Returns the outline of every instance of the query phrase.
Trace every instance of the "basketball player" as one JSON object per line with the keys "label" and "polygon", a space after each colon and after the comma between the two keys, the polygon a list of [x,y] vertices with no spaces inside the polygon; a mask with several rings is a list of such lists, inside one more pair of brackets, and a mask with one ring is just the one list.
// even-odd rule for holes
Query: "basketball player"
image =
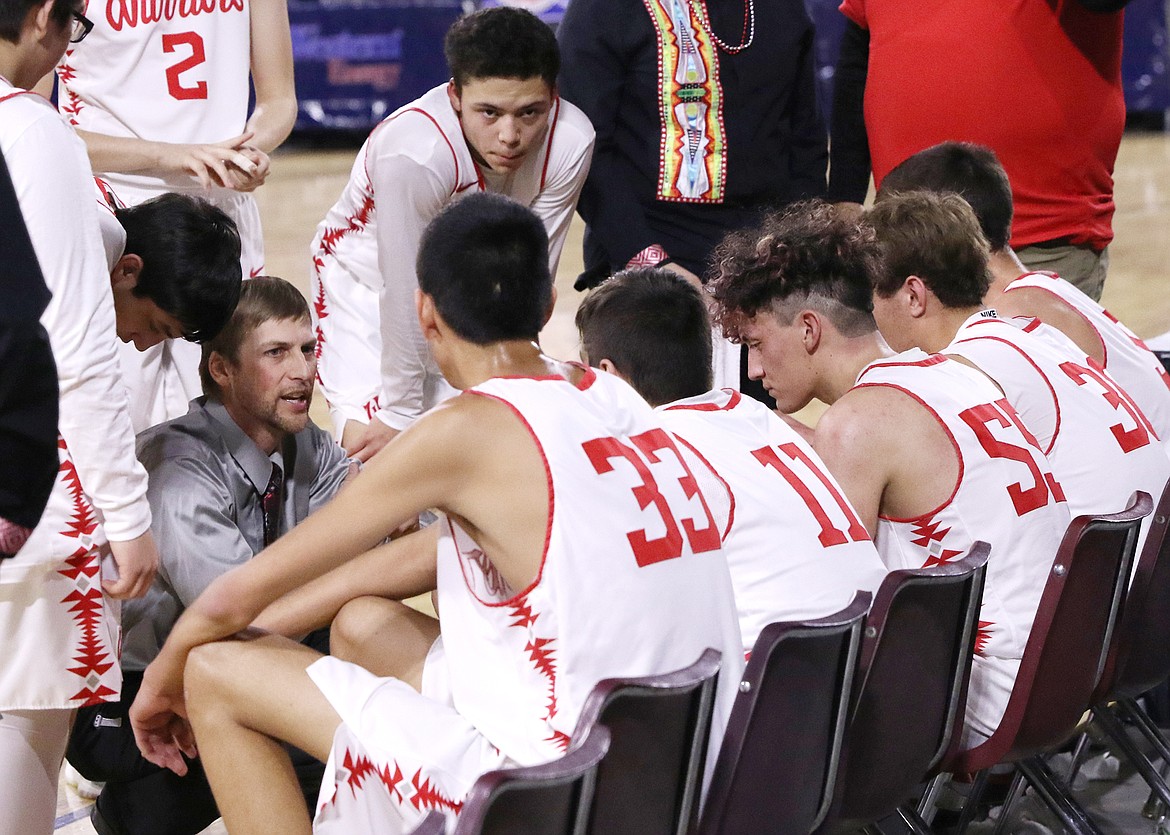
{"label": "basketball player", "polygon": [[415,261],[419,239],[428,222],[447,204],[476,191],[501,192],[534,209],[550,236],[550,268],[554,273],[588,167],[594,134],[588,118],[556,94],[559,51],[551,29],[530,13],[516,8],[498,7],[476,12],[454,23],[443,45],[453,79],[390,115],[372,133],[359,153],[345,191],[319,226],[313,246],[312,295],[320,361],[318,374],[340,439],[348,451],[364,461],[430,407],[455,393],[428,355],[414,315]]}
{"label": "basketball player", "polygon": [[959,195],[924,192],[887,193],[883,187],[868,217],[883,255],[884,268],[874,288],[874,314],[881,333],[895,350],[916,348],[960,358],[992,378],[1047,456],[1073,516],[1123,511],[1136,489],[1159,496],[1170,477],[1170,460],[1142,411],[1114,380],[1061,333],[1036,319],[1003,319],[982,304],[989,282],[987,267],[988,245],[968,204]]}
{"label": "basketball player", "polygon": [[[117,698],[119,690],[117,600],[141,595],[149,586],[159,557],[149,530],[151,518],[145,496],[146,474],[134,457],[134,440],[115,352],[118,306],[111,291],[111,276],[104,259],[92,193],[92,180],[83,145],[49,102],[27,91],[58,61],[69,42],[84,37],[87,25],[79,6],[64,0],[0,0],[0,143],[33,247],[52,298],[42,317],[57,364],[60,385],[59,432],[60,471],[41,522],[17,554],[0,571],[0,833],[25,835],[52,832],[58,773],[74,708]],[[191,320],[178,321],[179,307],[163,310],[154,299],[131,294],[129,310],[162,327],[211,335],[227,317],[231,307],[199,311]]]}
{"label": "basketball player", "polygon": [[972,143],[948,142],[923,150],[896,166],[882,182],[882,194],[916,190],[959,193],[972,207],[991,248],[988,264],[992,281],[983,302],[1004,317],[1034,317],[1055,328],[1074,342],[1084,354],[1101,365],[1140,407],[1164,445],[1170,450],[1170,379],[1160,361],[1132,331],[1074,285],[1049,272],[1028,272],[1009,245],[1013,213],[1012,193],[1006,173],[992,150]]}
{"label": "basketball player", "polygon": [[767,220],[761,228],[729,236],[718,255],[718,278],[710,285],[724,329],[748,345],[750,374],[762,379],[784,413],[799,410],[815,397],[830,405],[816,428],[814,446],[856,510],[889,569],[914,568],[951,561],[964,553],[976,539],[991,543],[991,553],[967,704],[964,745],[970,747],[991,734],[1001,719],[1051,564],[1071,517],[1046,460],[1004,396],[986,376],[957,361],[915,350],[891,356],[873,321],[871,291],[880,263],[871,229],[838,216],[831,206],[811,201]]}
{"label": "basketball player", "polygon": [[[106,179],[121,200],[131,206],[165,192],[194,194],[208,199],[235,220],[242,240],[241,266],[245,277],[262,273],[264,246],[258,208],[251,192],[263,183],[269,169],[269,155],[289,134],[297,113],[287,6],[280,0],[223,0],[207,3],[155,3],[148,0],[105,0],[87,6],[93,28],[85,42],[71,46],[57,66],[60,108],[85,141],[94,172]],[[119,355],[131,396],[136,431],[186,413],[189,401],[200,394],[197,348],[183,341],[169,341],[144,353],[124,348]],[[256,103],[249,115],[250,79]]]}
{"label": "basketball player", "polygon": [[876,591],[886,573],[867,531],[816,453],[793,429],[762,403],[730,389],[711,390],[711,334],[705,303],[700,291],[676,274],[659,267],[621,271],[584,299],[575,316],[586,361],[629,382],[659,413],[659,417],[681,443],[702,457],[720,476],[732,494],[734,511],[724,538],[724,551],[732,576],[745,652],[749,653],[763,627],[775,621],[812,619],[829,615],[847,606],[858,589]]}
{"label": "basketball player", "polygon": [[[690,663],[709,645],[723,651],[714,735],[721,734],[741,668],[741,644],[726,564],[718,553],[721,528],[678,449],[643,400],[618,378],[544,357],[534,341],[553,302],[546,233],[535,213],[497,195],[473,195],[445,209],[428,228],[419,250],[417,312],[422,332],[443,374],[465,393],[434,409],[405,431],[330,503],[246,564],[219,578],[188,608],[145,677],[130,717],[145,756],[180,772],[193,740],[177,715],[186,712],[226,825],[233,833],[310,832],[294,783],[273,739],[283,739],[331,763],[316,815],[315,833],[405,832],[430,807],[454,812],[476,776],[493,767],[544,762],[563,752],[585,696],[600,677],[658,673]],[[440,623],[415,613],[400,620],[398,675],[380,680],[364,669],[273,636],[217,643],[243,628],[275,598],[372,548],[408,516],[431,506],[442,510],[436,533]]]}

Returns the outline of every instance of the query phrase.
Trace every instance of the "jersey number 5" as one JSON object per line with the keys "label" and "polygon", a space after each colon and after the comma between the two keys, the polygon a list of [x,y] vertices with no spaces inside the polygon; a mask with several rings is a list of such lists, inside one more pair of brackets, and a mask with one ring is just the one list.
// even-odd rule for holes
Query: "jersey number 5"
{"label": "jersey number 5", "polygon": [[1048,505],[1050,492],[1057,502],[1066,500],[1062,488],[1050,472],[1042,472],[1031,450],[996,438],[991,427],[997,424],[1002,430],[1014,427],[1033,448],[1040,450],[1034,436],[1022,423],[1013,407],[1004,398],[992,403],[984,403],[961,412],[958,416],[971,428],[983,449],[990,457],[1017,461],[1027,467],[1034,484],[1026,489],[1018,482],[1008,485],[1007,490],[1016,512],[1019,516]]}
{"label": "jersey number 5", "polygon": [[662,429],[654,429],[630,438],[633,448],[612,437],[597,438],[583,443],[582,447],[597,473],[603,475],[614,470],[613,460],[625,459],[642,481],[631,489],[641,510],[653,505],[665,528],[665,535],[656,539],[648,539],[645,528],[627,533],[637,564],[641,567],[682,556],[683,534],[667,500],[660,490],[650,467],[663,463],[662,453],[666,451],[681,468],[682,475],[676,477],[686,499],[697,498],[706,522],[705,528],[697,528],[694,519],[682,519],[681,526],[693,553],[699,553],[719,549],[721,537],[713,517],[691,471],[668,435]]}
{"label": "jersey number 5", "polygon": [[166,68],[167,87],[171,96],[177,100],[199,100],[208,98],[208,83],[204,80],[196,81],[193,86],[184,85],[179,76],[205,62],[206,56],[203,39],[196,31],[162,34],[162,48],[164,53],[179,52],[182,47],[190,48],[190,54],[185,58]]}

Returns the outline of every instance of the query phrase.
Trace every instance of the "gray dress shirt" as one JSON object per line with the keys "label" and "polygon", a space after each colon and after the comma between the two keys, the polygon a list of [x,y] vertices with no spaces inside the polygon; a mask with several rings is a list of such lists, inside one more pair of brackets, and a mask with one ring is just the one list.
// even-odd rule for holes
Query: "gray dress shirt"
{"label": "gray dress shirt", "polygon": [[264,528],[261,501],[276,462],[284,474],[283,499],[277,535],[286,532],[334,496],[350,469],[344,451],[328,434],[311,422],[303,431],[287,438],[282,448],[269,458],[254,444],[218,401],[202,397],[192,401],[188,414],[142,432],[137,439],[137,455],[149,474],[148,497],[153,516],[152,529],[161,558],[157,576],[145,597],[124,603],[122,667],[126,670],[143,670],[156,656],[179,615],[218,576],[247,561],[264,547]]}

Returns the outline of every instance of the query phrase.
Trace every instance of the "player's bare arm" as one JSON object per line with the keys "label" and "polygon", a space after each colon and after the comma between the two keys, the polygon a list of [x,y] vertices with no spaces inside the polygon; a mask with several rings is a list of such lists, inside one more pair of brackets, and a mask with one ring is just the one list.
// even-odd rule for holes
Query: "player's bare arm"
{"label": "player's bare arm", "polygon": [[433,526],[374,548],[307,584],[290,592],[268,606],[252,624],[257,628],[291,637],[299,637],[330,624],[340,609],[348,602],[362,596],[375,596],[395,600],[401,600],[431,591],[436,587],[436,550],[438,527]]}
{"label": "player's bare arm", "polygon": [[1058,329],[1071,339],[1082,351],[1099,363],[1103,363],[1105,358],[1104,344],[1096,331],[1082,315],[1060,298],[1037,287],[1017,287],[1001,294],[993,303],[1000,315],[1006,317],[1023,316],[1034,317]]}
{"label": "player's bare arm", "polygon": [[852,389],[829,409],[818,424],[813,446],[841,485],[871,535],[875,535],[879,514],[899,518],[912,518],[934,509],[950,496],[958,480],[958,460],[950,439],[926,409],[908,395],[888,386]]}
{"label": "player's bare arm", "polygon": [[133,173],[148,171],[185,172],[206,188],[215,185],[230,188],[250,177],[257,165],[243,149],[254,138],[250,131],[210,144],[188,144],[151,141],[137,138],[112,136],[78,129],[77,133],[85,142],[92,167],[96,171],[115,171]]}
{"label": "player's bare arm", "polygon": [[[183,721],[183,672],[188,654],[194,647],[230,636],[249,625],[272,601],[372,548],[405,519],[425,508],[440,507],[457,517],[513,587],[524,588],[537,576],[547,521],[547,487],[540,453],[521,423],[505,405],[484,397],[464,396],[437,407],[403,433],[334,500],[247,563],[219,577],[183,614],[156,660],[148,667],[131,715],[140,749],[149,760],[182,774],[187,768],[178,752],[190,753],[190,734]],[[497,490],[482,490],[485,472],[502,486]]]}

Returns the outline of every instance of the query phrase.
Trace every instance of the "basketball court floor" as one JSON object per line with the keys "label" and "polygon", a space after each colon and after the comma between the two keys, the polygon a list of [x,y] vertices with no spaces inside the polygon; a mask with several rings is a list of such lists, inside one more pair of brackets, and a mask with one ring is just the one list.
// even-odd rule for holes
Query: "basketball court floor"
{"label": "basketball court floor", "polygon": [[[1130,133],[1123,140],[1115,172],[1117,212],[1114,221],[1115,240],[1110,249],[1110,265],[1102,303],[1139,335],[1147,338],[1170,331],[1170,133]],[[358,145],[342,150],[318,150],[294,144],[276,153],[269,181],[256,193],[265,227],[267,273],[288,279],[308,295],[309,248],[316,226],[342,191],[355,157]],[[578,357],[578,341],[572,319],[582,296],[571,287],[581,268],[581,222],[576,218],[563,253],[556,281],[558,297],[553,317],[541,335],[542,347],[552,356],[571,360]],[[1104,811],[1109,832],[1155,833],[1155,824],[1137,814],[1147,794],[1134,776],[1118,784],[1091,783],[1083,800],[1090,809]],[[65,835],[93,835],[88,816],[91,801],[83,800],[61,782],[56,831]],[[311,413],[321,426],[329,427],[328,413],[319,391]],[[813,423],[824,408],[813,403],[800,417]],[[205,830],[205,835],[223,835],[226,831],[220,821]],[[1019,831],[1042,833],[1027,823]]]}

